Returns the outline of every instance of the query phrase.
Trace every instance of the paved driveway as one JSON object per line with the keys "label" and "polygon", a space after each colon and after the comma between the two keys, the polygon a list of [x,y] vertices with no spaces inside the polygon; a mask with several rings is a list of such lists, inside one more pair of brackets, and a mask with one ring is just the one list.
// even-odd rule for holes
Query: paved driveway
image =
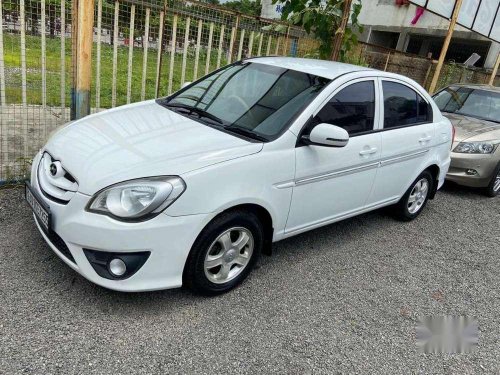
{"label": "paved driveway", "polygon": [[[0,373],[73,374],[166,373],[330,373],[389,374],[430,373],[461,374],[473,373],[500,374],[500,198],[488,199],[472,191],[448,185],[415,222],[401,224],[379,211],[310,232],[276,244],[273,257],[263,257],[258,268],[240,288],[221,297],[207,298],[195,296],[184,290],[136,294],[121,294],[95,286],[76,274],[54,255],[38,234],[19,189],[0,191]],[[416,351],[414,327],[418,315],[466,314],[478,318],[480,330],[479,346],[474,354],[424,355]]]}

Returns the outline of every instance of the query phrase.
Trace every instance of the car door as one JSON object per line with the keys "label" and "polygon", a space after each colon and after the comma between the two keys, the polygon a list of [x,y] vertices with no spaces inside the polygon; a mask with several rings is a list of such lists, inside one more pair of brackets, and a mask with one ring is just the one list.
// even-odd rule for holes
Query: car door
{"label": "car door", "polygon": [[286,228],[287,233],[298,232],[342,218],[363,209],[374,182],[381,151],[381,138],[377,132],[379,115],[378,100],[379,95],[374,78],[364,78],[351,81],[341,86],[333,92],[331,97],[321,105],[305,126],[301,135],[307,135],[316,124],[323,123],[336,125],[346,129],[350,136],[348,144],[341,148],[302,144],[299,139],[296,149],[296,173],[290,210]]}
{"label": "car door", "polygon": [[433,122],[432,108],[429,102],[419,93],[417,88],[404,81],[386,78],[380,78],[379,83],[383,98],[382,112],[383,116],[383,128],[381,132],[382,149],[380,165],[372,192],[367,204],[376,205],[391,202],[400,198],[412,182],[425,167],[427,158],[431,155],[430,151],[435,139],[435,128]]}

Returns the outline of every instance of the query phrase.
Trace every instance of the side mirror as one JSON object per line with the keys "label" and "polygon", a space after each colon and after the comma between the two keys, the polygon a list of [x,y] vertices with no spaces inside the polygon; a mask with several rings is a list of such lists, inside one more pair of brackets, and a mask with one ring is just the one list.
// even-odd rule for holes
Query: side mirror
{"label": "side mirror", "polygon": [[308,136],[302,136],[303,141],[307,144],[313,145],[333,147],[344,147],[348,144],[349,138],[348,132],[344,129],[334,125],[323,123],[317,125],[313,128]]}
{"label": "side mirror", "polygon": [[192,82],[185,82],[182,86],[181,88],[184,88],[190,85]]}

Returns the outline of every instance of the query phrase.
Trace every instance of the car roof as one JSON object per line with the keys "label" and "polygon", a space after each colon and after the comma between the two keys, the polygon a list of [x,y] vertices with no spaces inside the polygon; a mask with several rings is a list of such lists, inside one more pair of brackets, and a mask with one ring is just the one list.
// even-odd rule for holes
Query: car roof
{"label": "car roof", "polygon": [[369,68],[354,65],[331,61],[304,58],[282,57],[260,57],[245,59],[245,61],[269,65],[302,72],[330,79],[334,79],[344,74],[352,72],[374,70]]}
{"label": "car roof", "polygon": [[491,85],[483,84],[471,84],[461,83],[457,83],[455,84],[451,84],[448,86],[461,87],[462,87],[474,89],[478,89],[490,91],[495,92],[500,92],[500,87],[496,87]]}

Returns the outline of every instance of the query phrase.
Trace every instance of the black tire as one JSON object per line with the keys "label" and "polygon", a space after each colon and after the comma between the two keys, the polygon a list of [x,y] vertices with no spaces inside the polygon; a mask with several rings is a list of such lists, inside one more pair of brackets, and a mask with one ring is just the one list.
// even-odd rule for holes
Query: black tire
{"label": "black tire", "polygon": [[[419,175],[412,184],[397,204],[394,206],[393,211],[394,214],[397,219],[403,221],[410,221],[416,218],[422,211],[426,205],[428,201],[430,195],[433,190],[435,182],[433,177],[431,173],[426,170]],[[424,179],[426,180],[428,185],[426,197],[420,207],[414,212],[410,212],[409,206],[410,204],[409,199],[417,184]]]}
{"label": "black tire", "polygon": [[500,163],[499,163],[496,168],[494,172],[491,180],[488,186],[485,190],[485,194],[489,197],[496,197],[500,192],[500,190],[495,191],[494,188],[495,181],[497,177],[500,172]]}
{"label": "black tire", "polygon": [[[205,295],[215,295],[224,293],[232,289],[241,283],[248,275],[256,263],[262,251],[264,240],[264,230],[262,224],[256,214],[247,211],[235,210],[222,214],[216,218],[205,227],[196,240],[191,250],[185,265],[183,275],[183,285],[192,290],[193,292]],[[228,281],[223,283],[215,283],[210,280],[205,273],[205,260],[208,252],[214,243],[220,235],[232,228],[243,228],[251,233],[253,242],[253,250],[245,267],[235,277]]]}

